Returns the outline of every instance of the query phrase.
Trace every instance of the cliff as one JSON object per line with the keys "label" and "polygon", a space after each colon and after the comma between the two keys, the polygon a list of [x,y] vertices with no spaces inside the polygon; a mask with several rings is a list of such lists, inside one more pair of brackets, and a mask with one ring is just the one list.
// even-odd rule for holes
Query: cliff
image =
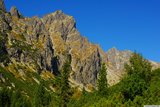
{"label": "cliff", "polygon": [[1,34],[6,35],[4,45],[5,50],[9,59],[9,65],[12,65],[16,63],[20,63],[27,66],[31,67],[32,69],[40,74],[43,72],[50,72],[54,74],[54,75],[58,75],[60,70],[64,63],[67,59],[67,55],[71,57],[71,63],[72,71],[70,75],[70,81],[73,86],[80,86],[81,88],[90,86],[91,87],[95,87],[98,73],[100,69],[101,64],[105,58],[104,57],[105,54],[100,47],[89,42],[87,39],[80,35],[80,34],[76,28],[76,24],[73,17],[65,14],[61,11],[57,11],[48,15],[47,15],[42,18],[35,17],[29,18],[22,17],[21,13],[15,8],[17,7],[12,7],[9,13],[4,11],[0,14],[0,28]]}
{"label": "cliff", "polygon": [[[98,74],[102,63],[107,63],[108,80],[110,85],[116,84],[122,77],[124,73],[123,71],[125,62],[127,64],[132,53],[131,51],[119,51],[115,48],[111,49],[106,53],[97,45],[91,43],[79,33],[76,27],[76,23],[73,17],[66,14],[59,10],[53,13],[47,15],[41,18],[37,17],[28,18],[22,16],[15,6],[11,8],[10,12],[6,12],[3,0],[0,0],[0,33],[3,41],[1,45],[2,49],[0,54],[5,54],[5,59],[1,57],[1,66],[3,66],[8,70],[19,76],[24,79],[26,74],[27,70],[17,68],[19,65],[25,67],[31,71],[37,73],[45,78],[44,74],[52,73],[54,76],[58,75],[65,61],[70,57],[71,61],[71,65],[72,71],[69,79],[72,86],[74,87],[78,86],[82,89],[84,87],[87,89],[96,87],[96,83]],[[159,64],[153,61],[153,65],[159,66]],[[46,76],[52,77],[50,74]]]}

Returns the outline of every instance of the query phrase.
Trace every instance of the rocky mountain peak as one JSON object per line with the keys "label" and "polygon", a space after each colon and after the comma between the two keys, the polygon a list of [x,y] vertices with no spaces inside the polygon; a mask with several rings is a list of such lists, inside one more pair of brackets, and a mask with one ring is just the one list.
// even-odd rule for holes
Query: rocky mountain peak
{"label": "rocky mountain peak", "polygon": [[106,54],[107,54],[107,58],[108,72],[108,77],[110,85],[112,85],[118,82],[122,76],[124,72],[123,73],[124,69],[124,64],[129,62],[130,57],[132,54],[132,52],[127,50],[121,51],[114,47],[114,48],[109,49]]}
{"label": "rocky mountain peak", "polygon": [[69,36],[72,36],[74,33],[74,37],[73,38],[77,36],[77,34],[79,34],[77,30],[76,29],[76,25],[75,21],[73,17],[65,14],[60,10],[57,11],[51,14],[47,15],[42,18],[43,22],[45,25],[47,29],[47,31],[48,29],[50,33],[54,35],[56,34],[56,36],[58,32],[60,36],[61,34],[62,39],[66,41],[69,40]]}
{"label": "rocky mountain peak", "polygon": [[[56,21],[63,21],[63,20],[66,20],[69,19],[69,17],[71,18],[72,17],[64,13],[62,10],[58,10],[52,13],[44,16],[42,19],[44,21],[45,24],[52,24],[56,20]],[[72,19],[73,21],[74,19]],[[73,17],[72,18],[73,18]]]}
{"label": "rocky mountain peak", "polygon": [[110,49],[109,48],[108,53],[116,54],[119,53],[119,50],[115,47],[114,47]]}
{"label": "rocky mountain peak", "polygon": [[4,4],[4,0],[0,0],[0,10],[5,11],[6,11],[6,9]]}
{"label": "rocky mountain peak", "polygon": [[[68,53],[71,57],[71,63],[72,71],[69,78],[72,85],[76,87],[78,86],[82,88],[92,87],[96,87],[97,77],[99,72],[101,68],[101,64],[105,62],[107,65],[108,75],[108,81],[110,85],[117,83],[120,79],[123,73],[124,64],[128,62],[130,57],[132,53],[131,51],[120,51],[114,47],[106,53],[97,45],[91,43],[84,37],[80,34],[76,28],[76,23],[73,17],[65,14],[60,10],[53,13],[47,15],[42,18],[35,17],[29,18],[20,18],[20,14],[16,7],[11,7],[10,13],[2,12],[6,14],[2,14],[0,18],[0,31],[5,34],[7,30],[7,37],[5,45],[6,45],[5,49],[10,57],[10,65],[14,64],[18,62],[24,64],[22,65],[33,67],[34,71],[36,71],[40,74],[45,71],[47,71],[57,75],[62,67],[67,58]],[[5,11],[3,0],[0,0],[1,9]]]}
{"label": "rocky mountain peak", "polygon": [[[128,50],[121,51],[114,47],[110,49],[109,49],[107,53],[106,52],[108,60],[109,61],[113,63],[117,63],[118,62],[122,60],[123,61],[125,60],[122,58],[126,58],[127,59],[131,56],[132,52]],[[119,61],[118,61],[118,60],[119,60]]]}
{"label": "rocky mountain peak", "polygon": [[[107,58],[108,72],[108,76],[107,74],[109,83],[111,85],[118,83],[123,76],[124,72],[125,74],[124,69],[124,65],[129,63],[129,60],[133,52],[129,50],[123,50],[121,51],[114,47],[114,48],[109,49],[106,54]],[[152,69],[155,69],[160,67],[160,64],[156,62],[149,60],[152,66],[153,66]]]}
{"label": "rocky mountain peak", "polygon": [[96,83],[98,72],[100,71],[101,65],[103,58],[102,58],[105,54],[100,47],[89,42],[87,39],[80,35],[80,34],[76,28],[76,24],[75,19],[71,16],[67,15],[60,10],[53,13],[47,15],[42,18],[35,17],[29,18],[19,18],[20,16],[19,12],[16,7],[12,7],[9,13],[6,12],[3,16],[5,16],[1,20],[0,27],[4,29],[1,31],[7,31],[6,50],[10,57],[11,61],[11,65],[16,63],[15,61],[23,64],[33,65],[37,65],[33,69],[40,74],[45,71],[48,71],[56,75],[58,74],[64,63],[67,59],[68,53],[71,57],[71,63],[72,71],[70,75],[70,81],[73,86],[80,86],[81,88],[86,87],[84,88],[91,87],[96,87]]}
{"label": "rocky mountain peak", "polygon": [[54,18],[55,16],[55,19],[60,20],[66,19],[65,18],[67,15],[66,16],[62,10],[58,10],[53,13],[52,14]]}
{"label": "rocky mountain peak", "polygon": [[20,13],[19,12],[15,6],[13,6],[12,8],[11,6],[10,12],[11,16],[18,17],[16,18],[20,18]]}

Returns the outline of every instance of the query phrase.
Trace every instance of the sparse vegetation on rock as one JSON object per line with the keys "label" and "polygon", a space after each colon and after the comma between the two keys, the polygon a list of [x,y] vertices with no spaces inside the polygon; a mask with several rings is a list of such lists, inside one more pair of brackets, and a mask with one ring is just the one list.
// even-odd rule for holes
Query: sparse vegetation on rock
{"label": "sparse vegetation on rock", "polygon": [[119,51],[115,48],[111,49],[106,53],[97,45],[92,44],[84,37],[82,37],[76,28],[76,24],[73,17],[65,14],[61,11],[57,11],[41,18],[36,17],[30,18],[26,18],[20,14],[16,7],[13,7],[10,12],[6,12],[3,0],[0,0],[0,106],[7,107],[118,107],[129,107],[133,106],[137,107],[142,106],[145,104],[160,104],[160,68],[159,70],[160,64],[155,62],[146,60],[139,54],[128,51]]}

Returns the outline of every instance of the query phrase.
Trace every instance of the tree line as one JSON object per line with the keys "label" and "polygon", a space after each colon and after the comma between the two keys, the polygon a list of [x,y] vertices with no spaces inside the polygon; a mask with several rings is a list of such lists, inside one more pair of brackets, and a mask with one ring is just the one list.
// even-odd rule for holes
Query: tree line
{"label": "tree line", "polygon": [[35,88],[33,98],[31,98],[25,94],[24,95],[23,91],[15,90],[13,91],[9,89],[3,88],[0,89],[0,105],[4,107],[59,107],[112,107],[121,107],[119,106],[126,107],[141,107],[148,104],[160,104],[160,69],[152,70],[152,68],[151,63],[147,60],[141,55],[137,53],[133,53],[133,54],[130,59],[128,64],[125,64],[125,74],[121,81],[117,84],[113,86],[109,87],[108,85],[107,78],[107,69],[105,64],[103,63],[99,72],[97,82],[97,88],[91,92],[88,92],[83,89],[83,90],[78,93],[80,93],[79,97],[72,97],[75,95],[76,91],[72,88],[70,87],[68,78],[71,70],[70,63],[70,61],[66,61],[64,64],[59,76],[56,77],[53,81],[53,85],[55,89],[55,92],[51,92],[46,89],[45,84],[42,80],[39,85]]}

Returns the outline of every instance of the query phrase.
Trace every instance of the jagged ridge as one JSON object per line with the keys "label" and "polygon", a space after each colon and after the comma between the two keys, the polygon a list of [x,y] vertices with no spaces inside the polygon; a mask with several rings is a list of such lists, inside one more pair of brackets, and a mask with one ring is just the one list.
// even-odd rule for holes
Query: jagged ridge
{"label": "jagged ridge", "polygon": [[33,69],[39,73],[46,71],[50,71],[55,75],[57,75],[63,64],[67,58],[68,53],[71,57],[72,61],[71,60],[72,72],[70,78],[72,85],[77,86],[77,85],[83,88],[83,86],[88,87],[96,87],[96,82],[97,76],[103,59],[104,59],[102,55],[106,55],[105,54],[98,45],[91,44],[86,38],[82,37],[76,28],[76,23],[72,16],[68,16],[61,11],[57,11],[51,14],[47,15],[42,18],[35,17],[31,18],[26,18],[20,17],[20,12],[14,7],[12,7],[9,13],[3,12],[0,19],[1,32],[7,34],[7,40],[5,43],[7,52],[10,57],[10,64],[14,64],[15,62],[19,62],[23,64],[27,64],[33,67]]}
{"label": "jagged ridge", "polygon": [[[97,76],[101,65],[104,61],[107,65],[108,70],[108,80],[110,85],[116,84],[120,79],[123,75],[124,64],[127,63],[132,52],[130,51],[124,51],[120,52],[115,48],[111,49],[106,53],[97,45],[90,43],[86,38],[82,37],[76,28],[76,24],[74,18],[65,14],[60,10],[53,13],[45,16],[42,18],[35,17],[29,18],[22,17],[22,16],[15,6],[11,8],[10,12],[6,12],[3,0],[0,0],[0,11],[1,9],[0,18],[0,29],[1,33],[5,34],[7,38],[5,42],[5,50],[8,55],[10,59],[9,65],[13,65],[17,62],[30,67],[34,71],[39,72],[37,73],[42,74],[45,72],[50,72],[54,74],[54,75],[58,75],[60,70],[68,55],[72,56],[71,57],[71,61],[72,71],[70,75],[70,81],[72,86],[78,86],[81,88],[85,87],[87,89],[94,87],[96,87]],[[153,65],[159,66],[160,65],[154,62],[153,61]],[[3,65],[3,63],[0,64]]]}

